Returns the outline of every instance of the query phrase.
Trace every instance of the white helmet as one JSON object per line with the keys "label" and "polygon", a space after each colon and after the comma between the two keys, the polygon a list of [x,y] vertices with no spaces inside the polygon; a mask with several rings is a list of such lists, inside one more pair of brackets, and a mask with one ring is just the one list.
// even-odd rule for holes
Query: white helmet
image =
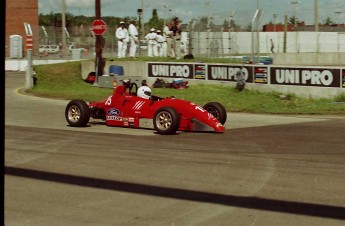
{"label": "white helmet", "polygon": [[138,89],[137,94],[137,96],[147,99],[149,99],[151,95],[151,89],[147,86],[142,86]]}

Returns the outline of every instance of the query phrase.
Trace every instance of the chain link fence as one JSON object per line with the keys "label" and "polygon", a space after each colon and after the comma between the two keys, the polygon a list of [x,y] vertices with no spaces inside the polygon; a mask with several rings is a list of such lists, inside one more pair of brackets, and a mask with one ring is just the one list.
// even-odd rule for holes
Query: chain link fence
{"label": "chain link fence", "polygon": [[[252,52],[252,37],[259,37],[259,50],[261,55],[267,55],[273,53],[283,53],[285,48],[287,53],[292,53],[311,52],[315,53],[332,52],[345,52],[345,33],[339,32],[288,32],[285,40],[284,32],[259,32],[258,36],[250,32],[241,30],[231,21],[231,17],[218,18],[215,20],[211,17],[204,17],[200,19],[195,19],[183,24],[183,32],[181,42],[183,46],[183,54],[191,54],[195,57],[220,58],[224,58],[246,56],[250,56]],[[33,27],[33,40],[34,46],[33,57],[41,59],[94,59],[95,55],[95,37],[92,32],[91,26],[81,26],[69,27],[63,31],[62,27],[54,26],[45,27],[41,26],[37,27]],[[103,47],[103,57],[108,58],[115,58],[117,55],[117,41],[115,37],[115,31],[117,27],[108,27],[106,32],[103,36],[104,40]],[[143,38],[145,34],[141,33],[141,44],[138,53],[141,56],[147,56],[147,49]],[[66,48],[61,48],[63,36],[66,36]],[[161,30],[164,28],[156,28]]]}

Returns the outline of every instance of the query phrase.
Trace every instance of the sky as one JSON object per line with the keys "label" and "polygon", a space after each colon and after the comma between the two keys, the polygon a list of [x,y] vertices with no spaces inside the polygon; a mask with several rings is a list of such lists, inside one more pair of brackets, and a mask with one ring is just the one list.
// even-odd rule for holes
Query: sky
{"label": "sky", "polygon": [[[137,10],[142,7],[144,11],[144,21],[147,22],[152,16],[152,10],[156,9],[160,18],[168,19],[176,16],[180,18],[183,23],[188,23],[193,19],[208,16],[212,17],[214,23],[222,23],[232,15],[235,23],[241,26],[246,26],[250,24],[258,5],[263,12],[262,24],[270,22],[283,23],[285,14],[289,17],[296,15],[298,21],[303,21],[307,24],[314,25],[314,2],[317,1],[319,6],[318,15],[319,13],[319,22],[324,22],[328,16],[336,23],[345,23],[345,0],[101,0],[101,16],[111,16],[123,18],[127,16],[132,17],[137,17]],[[77,15],[95,16],[95,0],[65,0],[67,12]],[[61,12],[62,8],[62,0],[39,0],[39,13]],[[290,4],[294,2],[297,4]]]}

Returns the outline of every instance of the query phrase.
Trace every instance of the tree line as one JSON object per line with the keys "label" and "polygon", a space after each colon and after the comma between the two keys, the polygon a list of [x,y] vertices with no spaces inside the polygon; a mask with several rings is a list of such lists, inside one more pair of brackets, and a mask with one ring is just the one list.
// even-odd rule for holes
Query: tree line
{"label": "tree line", "polygon": [[[137,20],[137,25],[143,34],[149,33],[150,28],[163,29],[164,25],[165,19],[158,17],[157,9],[153,9],[151,17],[148,22],[145,23],[142,29],[137,17],[125,17],[123,18],[111,16],[102,16],[102,20],[104,20],[108,27],[117,28],[121,20],[127,23],[128,25],[130,20]],[[91,25],[95,18],[94,16],[74,15],[70,13],[65,14],[67,28]],[[51,12],[48,14],[39,14],[39,26],[49,26],[62,27],[62,13],[57,13]],[[198,19],[198,20],[195,24],[194,29],[200,31],[207,31],[208,17],[206,16]],[[230,26],[232,31],[251,31],[251,24],[249,23],[246,27],[242,28],[236,24],[236,21],[232,20]],[[211,20],[210,27],[211,27],[219,31],[224,30],[228,30],[228,21],[224,20],[223,25],[215,25]],[[301,22],[296,17],[292,16],[288,18],[288,24],[292,24]],[[321,24],[327,25],[331,25],[335,23],[329,16]],[[182,24],[187,25],[190,21],[182,21]],[[174,18],[168,18],[168,21],[170,21]],[[273,20],[268,23],[273,23]],[[183,27],[186,28],[186,26]]]}
{"label": "tree line", "polygon": [[[165,19],[158,16],[157,9],[153,9],[151,17],[148,22],[144,23],[144,28],[140,28],[141,24],[139,22],[137,17],[125,17],[123,18],[111,16],[102,16],[102,20],[104,20],[108,27],[118,27],[119,23],[122,21],[126,22],[128,25],[130,20],[137,20],[137,25],[143,33],[149,33],[150,28],[163,29],[165,22],[173,20],[173,17]],[[70,13],[65,14],[66,21],[66,25],[67,29],[71,27],[77,27],[83,25],[91,25],[95,18],[94,16],[74,15]],[[39,14],[39,26],[49,26],[62,27],[62,13],[57,13],[51,12],[48,14]],[[198,19],[198,20],[195,24],[195,30],[206,31],[207,27],[207,20],[209,19],[205,16]],[[211,22],[210,26],[217,29],[228,28],[228,23],[225,19],[223,25],[216,25]],[[241,30],[241,27],[237,25],[235,21],[231,21],[231,27],[233,31],[237,31]],[[182,21],[182,24],[188,25],[189,21]],[[188,26],[184,26],[185,29]]]}

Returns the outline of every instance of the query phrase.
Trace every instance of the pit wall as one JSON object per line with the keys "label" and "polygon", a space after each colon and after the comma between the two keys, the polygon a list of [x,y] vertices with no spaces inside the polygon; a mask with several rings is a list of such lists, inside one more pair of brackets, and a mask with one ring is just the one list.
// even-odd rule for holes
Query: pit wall
{"label": "pit wall", "polygon": [[[242,65],[230,64],[202,63],[172,63],[150,62],[123,62],[107,61],[104,70],[105,75],[109,74],[109,69],[110,65],[122,66],[126,76],[140,76],[148,82],[148,84],[152,84],[158,77],[168,82],[171,82],[176,79],[183,79],[191,84],[200,83],[216,84],[236,86],[236,74],[243,66],[243,70],[246,80],[246,88],[250,89],[270,92],[275,91],[287,94],[293,94],[304,97],[313,98],[331,98],[345,93],[345,66],[341,67],[323,66],[287,66],[265,65],[256,65],[248,64]],[[90,72],[94,71],[95,66],[94,62],[88,61],[84,61],[81,66],[82,78],[85,79]]]}
{"label": "pit wall", "polygon": [[304,65],[315,66],[320,65],[327,66],[338,65],[345,66],[345,52],[340,52],[336,53],[321,53],[323,54],[317,53],[283,53],[267,54],[274,59],[274,64],[277,65],[298,65],[302,63]]}
{"label": "pit wall", "polygon": [[[199,32],[194,30],[191,35],[194,56],[198,57],[207,56],[218,57],[242,55],[250,55],[252,52],[252,40],[254,45],[254,53],[269,54],[274,52],[275,54],[292,53],[298,54],[305,53],[314,53],[318,54],[333,53],[345,53],[345,32],[316,32],[312,31],[288,32],[263,32],[255,33],[254,41],[252,32],[209,32],[205,31]],[[186,32],[182,32],[181,42],[189,43],[189,34]],[[333,65],[339,62],[344,64],[344,62],[336,61]],[[303,64],[303,61],[299,61],[298,64]]]}

